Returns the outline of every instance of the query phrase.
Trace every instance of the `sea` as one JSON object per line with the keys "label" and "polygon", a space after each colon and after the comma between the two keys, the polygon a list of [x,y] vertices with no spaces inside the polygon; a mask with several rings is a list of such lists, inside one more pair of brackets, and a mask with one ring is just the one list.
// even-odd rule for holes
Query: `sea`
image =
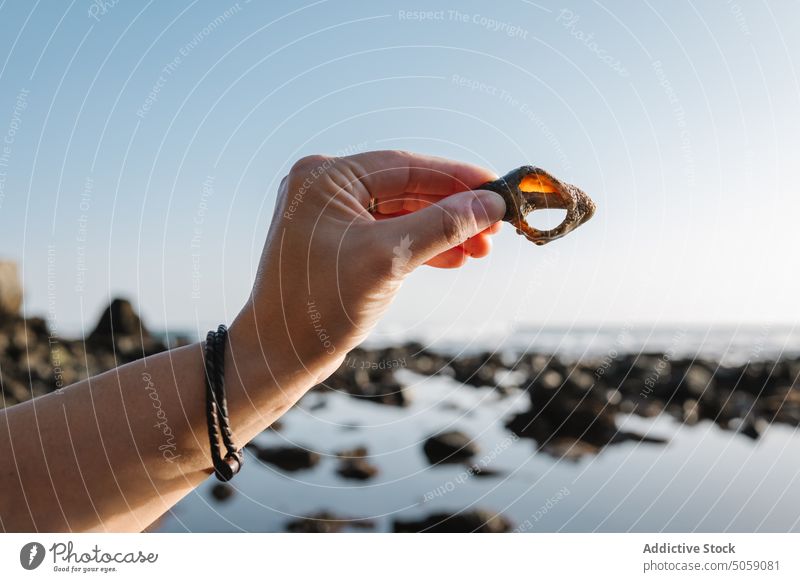
{"label": "sea", "polygon": [[[213,477],[181,501],[151,529],[164,532],[284,532],[292,521],[323,512],[340,520],[343,531],[392,532],[395,521],[419,520],[433,514],[466,512],[478,509],[503,515],[517,532],[799,532],[800,524],[800,435],[794,426],[771,424],[756,441],[707,421],[688,427],[666,413],[650,418],[619,414],[617,428],[664,438],[667,444],[629,442],[608,446],[597,454],[570,461],[537,451],[534,441],[516,438],[503,426],[509,417],[528,408],[528,396],[521,390],[503,394],[493,389],[464,386],[446,376],[425,377],[401,368],[396,376],[407,388],[411,405],[404,408],[381,405],[333,392],[311,392],[283,417],[281,430],[267,430],[255,439],[260,446],[299,446],[318,452],[322,460],[313,468],[290,473],[261,462],[248,451],[245,467],[231,484],[233,495],[221,502],[212,495]],[[454,354],[491,351],[552,353],[568,360],[631,353],[668,353],[673,357],[704,357],[734,365],[749,361],[800,357],[800,329],[786,325],[652,326],[619,324],[611,326],[516,327],[508,331],[481,335],[425,336],[370,339],[372,346],[407,340],[421,341],[431,349]],[[464,465],[429,465],[422,444],[431,434],[456,429],[473,437],[480,449],[474,460],[487,471],[479,476]],[[366,446],[370,461],[380,472],[368,481],[351,481],[338,476],[338,451]]]}

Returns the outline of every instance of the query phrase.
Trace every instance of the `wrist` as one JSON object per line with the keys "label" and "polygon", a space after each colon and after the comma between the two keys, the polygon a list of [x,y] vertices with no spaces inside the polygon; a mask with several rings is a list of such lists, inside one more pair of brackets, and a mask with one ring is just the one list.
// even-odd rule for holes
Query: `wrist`
{"label": "wrist", "polygon": [[339,364],[326,354],[309,354],[310,350],[289,338],[281,318],[270,318],[275,324],[266,329],[259,325],[252,307],[248,304],[230,325],[225,357],[225,383],[232,417],[239,417],[234,424],[243,439],[249,440],[283,414],[311,388],[333,372]]}

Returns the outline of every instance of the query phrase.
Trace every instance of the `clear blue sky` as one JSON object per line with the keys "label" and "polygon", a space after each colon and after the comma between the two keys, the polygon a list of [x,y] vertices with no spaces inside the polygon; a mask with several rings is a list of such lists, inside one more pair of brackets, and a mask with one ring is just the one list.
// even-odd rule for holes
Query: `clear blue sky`
{"label": "clear blue sky", "polygon": [[800,3],[711,0],[707,2],[357,2],[275,3],[81,1],[57,2],[0,2],[0,141],[0,189],[0,255],[23,262],[28,313],[54,312],[60,332],[91,325],[109,297],[120,294],[134,298],[151,326],[200,327],[231,318],[245,298],[271,215],[277,183],[295,159],[308,153],[403,148],[473,161],[501,172],[531,162],[583,187],[599,203],[596,218],[568,238],[538,249],[505,228],[491,257],[456,272],[420,271],[408,282],[382,328],[414,333],[437,326],[455,330],[530,323],[662,322],[796,322],[800,280],[797,271],[798,169],[800,124]]}

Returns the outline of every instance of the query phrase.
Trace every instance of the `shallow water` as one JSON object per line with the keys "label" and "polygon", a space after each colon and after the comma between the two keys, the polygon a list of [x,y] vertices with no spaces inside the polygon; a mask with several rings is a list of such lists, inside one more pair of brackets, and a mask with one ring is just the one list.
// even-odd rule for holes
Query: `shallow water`
{"label": "shallow water", "polygon": [[[211,479],[177,505],[160,523],[156,531],[283,531],[291,519],[325,510],[347,518],[367,518],[374,521],[374,531],[391,531],[393,519],[417,519],[437,512],[481,508],[504,514],[521,531],[641,531],[700,532],[800,531],[800,434],[787,425],[772,425],[757,442],[706,421],[689,427],[665,415],[647,419],[620,415],[617,426],[670,439],[667,445],[632,443],[614,445],[577,461],[560,460],[536,451],[533,441],[514,438],[502,425],[511,414],[528,408],[528,395],[518,391],[503,398],[489,388],[474,389],[443,377],[423,377],[401,370],[397,377],[406,384],[413,403],[404,409],[380,405],[335,393],[312,393],[284,417],[281,432],[267,431],[255,440],[262,445],[299,444],[323,454],[322,462],[310,470],[287,473],[261,462],[249,453],[244,470],[232,483],[237,491],[228,501],[219,502],[210,497]],[[500,472],[497,476],[465,477],[465,465],[429,466],[421,448],[426,436],[447,429],[460,429],[476,439],[488,461],[487,467]],[[336,451],[361,445],[368,446],[370,461],[381,469],[378,476],[367,482],[343,480],[336,473]]]}

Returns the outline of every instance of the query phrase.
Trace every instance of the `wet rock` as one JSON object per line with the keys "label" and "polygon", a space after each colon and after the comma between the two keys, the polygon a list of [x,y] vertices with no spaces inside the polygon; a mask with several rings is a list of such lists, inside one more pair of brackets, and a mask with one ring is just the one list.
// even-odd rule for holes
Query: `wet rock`
{"label": "wet rock", "polygon": [[601,447],[583,441],[570,438],[556,438],[545,442],[540,449],[547,454],[559,460],[576,461],[588,456],[593,456],[599,453]]}
{"label": "wet rock", "polygon": [[713,392],[715,388],[714,381],[714,376],[711,370],[701,365],[692,365],[686,370],[679,387],[684,389],[688,393],[687,397],[692,398],[701,398],[705,392]]}
{"label": "wet rock", "polygon": [[503,516],[489,511],[479,509],[455,514],[441,513],[433,514],[419,521],[407,520],[396,520],[393,525],[394,531],[400,533],[502,533],[511,531],[512,527],[511,523]]}
{"label": "wet rock", "polygon": [[496,383],[495,379],[498,372],[505,369],[501,355],[495,352],[485,352],[476,356],[467,356],[454,359],[450,364],[454,374],[454,379],[461,383],[477,387],[488,386],[494,387]]}
{"label": "wet rock", "polygon": [[390,378],[383,378],[378,381],[360,381],[350,388],[355,388],[348,391],[353,397],[366,400],[374,403],[400,407],[408,406],[409,401],[402,385]]}
{"label": "wet rock", "polygon": [[306,448],[293,446],[266,447],[248,446],[248,448],[256,448],[256,454],[259,460],[277,467],[285,471],[292,472],[305,469],[309,469],[317,465],[321,459],[319,454]]}
{"label": "wet rock", "polygon": [[338,533],[348,529],[374,529],[374,521],[366,519],[357,519],[341,517],[327,511],[324,511],[319,513],[293,520],[286,524],[286,531],[293,533]]}
{"label": "wet rock", "polygon": [[415,372],[424,375],[445,375],[452,376],[453,372],[449,365],[451,359],[435,352],[416,342],[411,342],[403,345],[402,350],[407,361],[407,368]]}
{"label": "wet rock", "polygon": [[337,472],[343,478],[362,481],[370,479],[377,475],[379,471],[377,467],[369,462],[367,458],[368,454],[366,447],[358,447],[358,448],[337,453],[340,463]]}
{"label": "wet rock", "polygon": [[4,401],[6,406],[10,406],[14,404],[26,401],[32,397],[31,390],[22,382],[13,378],[4,377],[2,384],[2,393],[3,397],[0,401],[0,406]]}
{"label": "wet rock", "polygon": [[429,437],[425,442],[423,448],[425,454],[430,464],[434,465],[442,463],[460,463],[469,460],[478,453],[478,448],[471,438],[461,431],[448,431]]}
{"label": "wet rock", "polygon": [[628,391],[621,380],[619,389],[606,389],[608,379],[601,383],[591,374],[578,364],[568,367],[553,362],[549,365],[557,370],[543,370],[527,384],[531,406],[529,410],[515,414],[506,422],[506,427],[518,436],[535,440],[541,451],[559,458],[576,459],[586,455],[595,454],[605,446],[633,440],[639,442],[664,442],[663,440],[617,429],[616,416],[623,407],[635,412],[635,407],[626,401]]}
{"label": "wet rock", "polygon": [[211,496],[216,500],[222,502],[226,501],[234,495],[234,491],[233,487],[225,483],[217,483],[210,489]]}
{"label": "wet rock", "polygon": [[768,422],[785,423],[795,427],[800,426],[800,387],[784,386],[775,390],[774,394],[768,396],[763,399],[764,415]]}
{"label": "wet rock", "polygon": [[561,374],[553,370],[546,370],[535,377],[529,385],[530,389],[556,390],[561,387],[564,380]]}
{"label": "wet rock", "polygon": [[326,380],[313,390],[328,390],[348,394],[353,397],[379,404],[404,407],[408,405],[409,401],[403,385],[398,382],[395,377],[395,371],[400,367],[396,359],[386,360],[381,352],[372,352],[361,349],[354,349],[348,356],[340,367]]}
{"label": "wet rock", "polygon": [[697,401],[693,399],[688,399],[682,403],[682,421],[688,425],[693,425],[700,421],[700,409]]}

